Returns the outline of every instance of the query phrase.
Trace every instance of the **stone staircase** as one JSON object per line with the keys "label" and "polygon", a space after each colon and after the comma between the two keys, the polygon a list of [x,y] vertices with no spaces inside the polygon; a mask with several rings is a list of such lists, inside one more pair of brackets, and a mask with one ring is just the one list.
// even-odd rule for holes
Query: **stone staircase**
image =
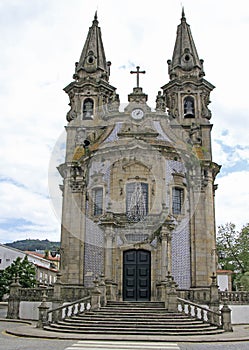
{"label": "stone staircase", "polygon": [[108,302],[107,306],[101,307],[99,311],[92,312],[92,311],[81,313],[72,317],[65,318],[61,320],[43,327],[48,331],[79,334],[87,334],[88,336],[101,335],[115,335],[116,340],[120,336],[132,336],[136,335],[143,336],[180,336],[209,335],[222,333],[223,330],[193,317],[180,313],[169,313],[164,307],[163,303],[155,302]]}

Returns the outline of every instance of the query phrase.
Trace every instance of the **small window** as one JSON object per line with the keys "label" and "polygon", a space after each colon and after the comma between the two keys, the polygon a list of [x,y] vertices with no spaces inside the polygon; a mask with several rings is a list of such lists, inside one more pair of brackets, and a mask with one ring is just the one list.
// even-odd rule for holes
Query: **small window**
{"label": "small window", "polygon": [[103,213],[103,188],[97,188],[93,190],[93,215],[95,216],[102,215]]}
{"label": "small window", "polygon": [[94,101],[90,98],[88,98],[84,100],[83,107],[83,117],[84,121],[86,118],[86,120],[93,119],[94,105]]}
{"label": "small window", "polygon": [[195,117],[194,99],[194,98],[190,96],[187,96],[184,100],[184,118],[191,118]]}
{"label": "small window", "polygon": [[182,213],[183,202],[184,198],[184,190],[181,188],[174,187],[172,191],[172,213],[176,215],[178,215]]}
{"label": "small window", "polygon": [[126,214],[129,220],[134,222],[138,222],[144,219],[144,218],[148,213],[148,185],[149,184],[145,183],[133,182],[135,183],[128,183],[126,186]]}

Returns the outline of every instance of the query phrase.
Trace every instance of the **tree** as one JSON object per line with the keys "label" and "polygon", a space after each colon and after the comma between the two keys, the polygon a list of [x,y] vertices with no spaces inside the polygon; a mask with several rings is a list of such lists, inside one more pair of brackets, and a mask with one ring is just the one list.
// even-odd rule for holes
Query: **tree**
{"label": "tree", "polygon": [[9,287],[15,277],[18,277],[21,287],[26,288],[30,288],[35,287],[36,283],[36,270],[35,265],[28,261],[28,257],[26,256],[22,259],[19,257],[9,266],[3,271],[1,272],[0,277],[0,300],[2,299],[3,295],[9,292]]}
{"label": "tree", "polygon": [[217,248],[219,259],[219,263],[222,268],[234,271],[237,274],[235,280],[236,284],[243,284],[241,280],[242,276],[245,276],[244,280],[246,281],[249,277],[244,274],[249,271],[249,224],[245,225],[240,231],[236,231],[236,226],[232,223],[228,223],[218,227],[217,244]]}

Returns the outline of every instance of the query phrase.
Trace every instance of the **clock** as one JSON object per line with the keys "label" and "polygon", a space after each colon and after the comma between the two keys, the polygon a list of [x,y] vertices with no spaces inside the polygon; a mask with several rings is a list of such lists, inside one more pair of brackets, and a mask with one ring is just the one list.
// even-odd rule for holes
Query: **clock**
{"label": "clock", "polygon": [[131,113],[132,118],[136,119],[140,119],[143,118],[144,115],[144,111],[141,109],[139,108],[135,108],[137,109],[134,109]]}

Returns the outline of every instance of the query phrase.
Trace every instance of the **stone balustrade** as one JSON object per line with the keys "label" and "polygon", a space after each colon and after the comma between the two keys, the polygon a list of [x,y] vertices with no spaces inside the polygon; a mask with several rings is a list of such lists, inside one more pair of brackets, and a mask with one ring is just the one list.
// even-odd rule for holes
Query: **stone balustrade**
{"label": "stone balustrade", "polygon": [[227,299],[229,304],[236,304],[238,305],[249,304],[249,292],[243,291],[219,291],[219,296],[220,300],[222,300]]}

